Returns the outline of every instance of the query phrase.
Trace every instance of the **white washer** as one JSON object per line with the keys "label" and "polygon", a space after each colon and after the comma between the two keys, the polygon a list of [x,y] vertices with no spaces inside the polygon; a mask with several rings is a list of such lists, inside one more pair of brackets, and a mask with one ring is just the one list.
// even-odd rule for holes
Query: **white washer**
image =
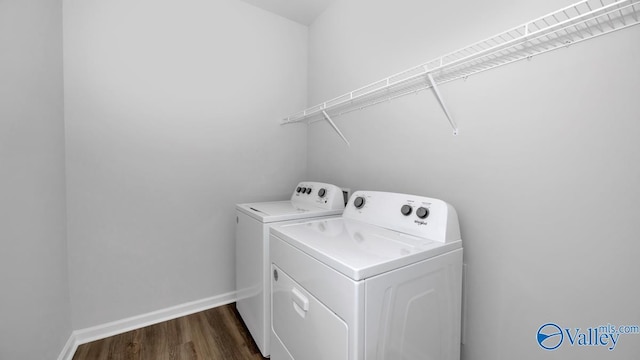
{"label": "white washer", "polygon": [[353,194],[341,217],[274,226],[270,234],[272,303],[271,359],[276,360],[342,360],[404,359],[458,360],[460,356],[462,268],[462,247],[457,215],[453,207],[441,200],[402,194],[365,191],[358,191]]}
{"label": "white washer", "polygon": [[340,215],[344,209],[346,200],[349,195],[348,191],[331,184],[315,182],[301,182],[294,190],[290,200],[280,201],[240,204],[236,205],[237,224],[236,229],[236,287],[238,296],[237,309],[261,352],[263,356],[268,357],[270,353],[269,339],[270,335],[270,298],[269,227],[274,224],[279,224],[287,222],[298,222],[314,218]]}

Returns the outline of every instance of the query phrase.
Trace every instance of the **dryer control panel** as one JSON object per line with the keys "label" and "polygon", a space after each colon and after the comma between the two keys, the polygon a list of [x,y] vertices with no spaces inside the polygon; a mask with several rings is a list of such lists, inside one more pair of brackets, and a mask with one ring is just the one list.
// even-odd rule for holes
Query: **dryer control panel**
{"label": "dryer control panel", "polygon": [[[335,185],[331,184],[316,182],[300,182],[294,190],[291,199],[292,203],[299,204],[310,204],[328,210],[337,210],[344,209],[346,201],[344,200],[348,197],[348,189],[343,189]],[[345,196],[346,191],[347,195]]]}
{"label": "dryer control panel", "polygon": [[457,214],[454,208],[449,204],[441,200],[426,197],[397,193],[370,191],[357,191],[351,196],[343,214],[343,217],[365,222],[392,230],[445,243],[461,239]]}

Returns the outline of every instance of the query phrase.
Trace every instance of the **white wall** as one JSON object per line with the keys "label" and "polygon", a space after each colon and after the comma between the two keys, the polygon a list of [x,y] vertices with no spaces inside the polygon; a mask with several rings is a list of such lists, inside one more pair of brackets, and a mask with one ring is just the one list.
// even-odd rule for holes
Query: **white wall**
{"label": "white wall", "polygon": [[[629,359],[640,353],[640,335],[622,335],[614,352],[601,347],[573,347],[566,344],[552,353],[538,347],[535,333],[545,322],[555,322],[564,327],[583,329],[603,324],[639,325],[640,223],[640,153],[637,141],[640,136],[640,68],[640,26],[625,30],[442,86],[441,91],[461,130],[455,138],[432,92],[424,92],[333,119],[352,143],[349,149],[324,121],[309,126],[308,162],[309,178],[364,189],[414,193],[440,198],[452,203],[458,210],[469,273],[467,334],[463,360],[535,359]],[[421,63],[567,5],[572,1],[527,1],[441,2],[414,0],[338,0],[310,27],[309,104],[313,105]]]}
{"label": "white wall", "polygon": [[235,290],[234,265],[234,203],[287,198],[294,185],[305,176],[306,134],[305,127],[280,127],[279,118],[306,105],[307,71],[307,28],[236,0],[137,1],[64,0],[64,21],[65,115],[66,119],[70,278],[74,328],[79,329],[196,300],[227,294]]}
{"label": "white wall", "polygon": [[0,287],[0,359],[22,360],[55,359],[71,333],[69,290],[67,273],[65,195],[62,50],[62,1],[4,1],[0,2]]}

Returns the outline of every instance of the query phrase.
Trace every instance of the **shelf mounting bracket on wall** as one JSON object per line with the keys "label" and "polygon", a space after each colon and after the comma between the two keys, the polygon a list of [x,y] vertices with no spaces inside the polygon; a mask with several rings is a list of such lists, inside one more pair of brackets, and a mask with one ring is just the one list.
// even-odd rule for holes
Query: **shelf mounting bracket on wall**
{"label": "shelf mounting bracket on wall", "polygon": [[441,94],[435,80],[430,72],[427,72],[427,76],[430,82],[435,95],[443,110],[450,124],[453,129],[453,135],[458,135],[458,130],[457,126],[455,122],[451,116],[445,104]]}
{"label": "shelf mounting bracket on wall", "polygon": [[322,113],[324,117],[327,121],[349,147],[350,147],[350,143],[349,142],[340,130],[336,125],[331,118],[326,112],[327,111],[322,110]]}

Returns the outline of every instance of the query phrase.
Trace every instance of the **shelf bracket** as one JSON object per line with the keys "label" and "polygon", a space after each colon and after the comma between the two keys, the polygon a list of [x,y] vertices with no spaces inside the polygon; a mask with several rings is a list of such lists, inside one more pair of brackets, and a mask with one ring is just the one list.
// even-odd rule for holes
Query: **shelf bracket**
{"label": "shelf bracket", "polygon": [[438,87],[431,73],[428,72],[427,75],[431,84],[437,99],[439,102],[450,124],[453,129],[453,135],[458,135],[458,130],[457,126],[455,122],[451,116],[445,104]]}
{"label": "shelf bracket", "polygon": [[327,121],[331,126],[338,134],[347,145],[348,146],[350,147],[350,143],[349,142],[336,125],[332,120],[325,110],[322,110],[322,113],[325,118]]}

